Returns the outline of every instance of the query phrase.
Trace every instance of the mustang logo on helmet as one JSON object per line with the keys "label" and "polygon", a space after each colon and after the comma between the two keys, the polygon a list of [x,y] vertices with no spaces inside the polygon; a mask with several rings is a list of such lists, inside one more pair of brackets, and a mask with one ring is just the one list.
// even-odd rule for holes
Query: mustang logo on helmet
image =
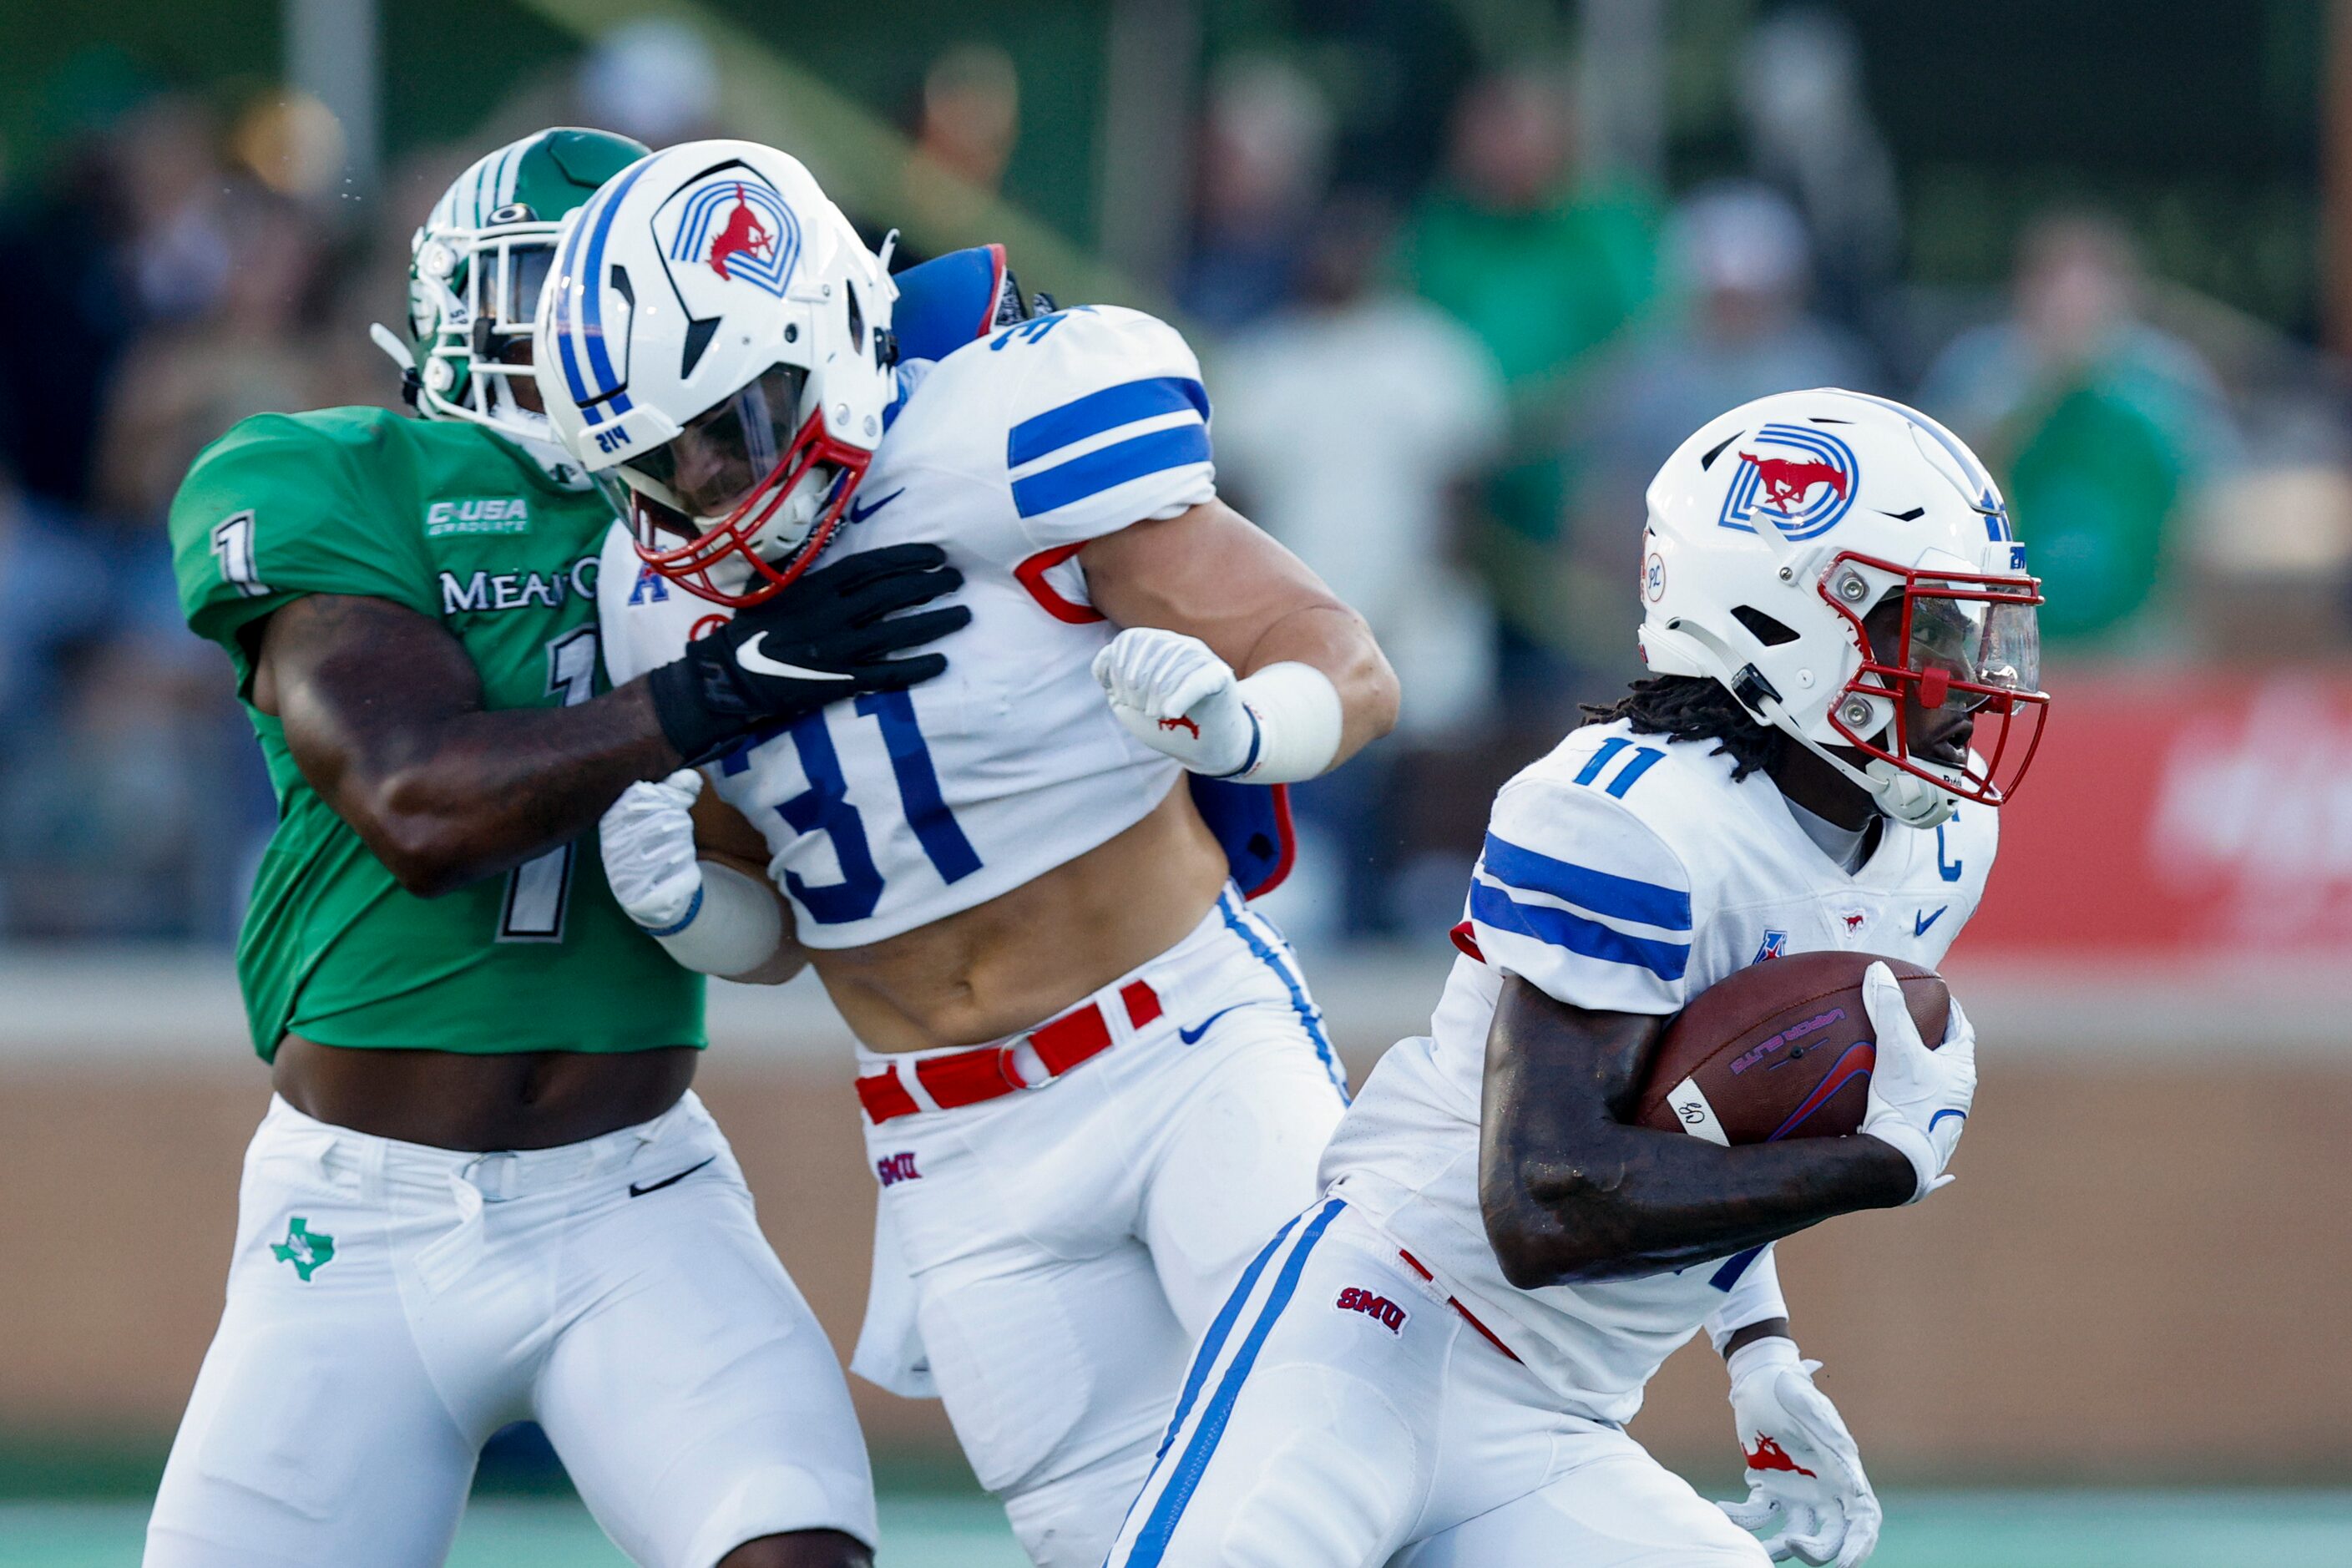
{"label": "mustang logo on helmet", "polygon": [[722,281],[751,281],[780,298],[788,287],[800,248],[799,221],[776,190],[756,178],[739,177],[716,178],[691,192],[684,203],[670,256],[673,260],[707,265]]}
{"label": "mustang logo on helmet", "polygon": [[1791,503],[1801,504],[1814,485],[1826,483],[1842,500],[1847,493],[1847,476],[1828,463],[1812,460],[1801,461],[1780,458],[1761,458],[1743,451],[1738,455],[1741,460],[1754,465],[1766,491],[1769,504],[1785,516],[1790,514]]}
{"label": "mustang logo on helmet", "polygon": [[756,261],[772,254],[773,232],[761,225],[750,202],[743,199],[743,188],[739,182],[736,192],[737,203],[718,237],[713,240],[706,261],[719,277],[731,279],[726,264],[730,257],[747,256]]}
{"label": "mustang logo on helmet", "polygon": [[1858,468],[1853,450],[1842,440],[1819,429],[1769,423],[1758,431],[1757,451],[1739,450],[1740,468],[1734,476],[1720,520],[1722,527],[1753,532],[1759,514],[1792,542],[1811,539],[1828,531],[1844,516],[1852,501]]}

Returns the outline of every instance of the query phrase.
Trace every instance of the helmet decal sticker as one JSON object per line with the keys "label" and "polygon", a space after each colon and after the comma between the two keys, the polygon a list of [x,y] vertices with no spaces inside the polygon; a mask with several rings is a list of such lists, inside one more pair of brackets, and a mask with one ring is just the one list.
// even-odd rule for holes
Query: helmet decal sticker
{"label": "helmet decal sticker", "polygon": [[1722,527],[1753,532],[1759,515],[1791,541],[1810,540],[1827,532],[1844,517],[1852,502],[1859,468],[1851,447],[1842,439],[1822,431],[1791,425],[1767,424],[1759,431],[1754,451],[1742,447],[1719,521]]}
{"label": "helmet decal sticker", "polygon": [[673,260],[704,264],[723,281],[750,280],[779,298],[784,294],[797,258],[801,241],[799,221],[776,190],[755,177],[745,179],[740,171],[690,189],[684,201],[677,231],[668,254]]}
{"label": "helmet decal sticker", "polygon": [[[627,194],[649,166],[649,160],[634,164],[607,186],[579,214],[559,258],[556,315],[562,365],[569,390],[589,426],[628,413],[632,407],[624,378],[615,369],[604,321],[604,291],[609,281],[603,264],[610,232]],[[595,379],[593,394],[583,376],[582,361],[584,357],[586,375]],[[583,236],[588,237],[583,258]]]}
{"label": "helmet decal sticker", "polygon": [[1976,509],[1984,519],[1989,540],[1996,542],[2013,540],[2014,536],[2004,502],[1993,489],[1988,487],[1976,503]]}

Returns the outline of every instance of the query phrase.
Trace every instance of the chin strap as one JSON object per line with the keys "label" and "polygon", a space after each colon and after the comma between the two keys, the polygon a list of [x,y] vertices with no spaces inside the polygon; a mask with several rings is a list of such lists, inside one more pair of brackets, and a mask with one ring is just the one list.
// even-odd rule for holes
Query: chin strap
{"label": "chin strap", "polygon": [[1864,787],[1869,790],[1883,814],[1905,826],[1922,830],[1939,826],[1953,816],[1957,805],[1948,793],[1880,759],[1873,759],[1865,771],[1868,779]]}
{"label": "chin strap", "polygon": [[403,399],[412,410],[417,408],[423,383],[409,345],[383,323],[372,323],[370,329],[371,340],[394,362],[401,374]]}
{"label": "chin strap", "polygon": [[1869,795],[1881,814],[1903,826],[1922,830],[1937,827],[1952,817],[1957,805],[1948,793],[1883,759],[1874,759],[1860,769],[1810,736],[1791,718],[1778,693],[1749,665],[1730,688],[1737,698],[1763,721],[1799,742]]}

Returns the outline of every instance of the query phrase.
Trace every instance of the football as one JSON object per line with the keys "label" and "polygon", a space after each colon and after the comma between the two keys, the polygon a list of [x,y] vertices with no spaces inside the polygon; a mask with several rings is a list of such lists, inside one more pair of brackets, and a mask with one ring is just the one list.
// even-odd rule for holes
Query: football
{"label": "football", "polygon": [[1803,953],[1755,963],[1700,994],[1668,1026],[1652,1059],[1633,1120],[1660,1131],[1678,1130],[1729,1146],[1795,1138],[1846,1135],[1857,1131],[1865,1111],[1869,1074],[1875,1061],[1874,1033],[1863,1002],[1863,974],[1874,962],[1889,963],[1923,1039],[1933,1046],[1944,1037],[1951,997],[1941,976],[1918,965],[1867,953],[1838,951]]}

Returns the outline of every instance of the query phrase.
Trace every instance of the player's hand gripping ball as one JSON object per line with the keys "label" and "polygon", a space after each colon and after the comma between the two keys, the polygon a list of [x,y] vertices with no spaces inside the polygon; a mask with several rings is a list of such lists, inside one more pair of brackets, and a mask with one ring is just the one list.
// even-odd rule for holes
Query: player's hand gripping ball
{"label": "player's hand gripping ball", "polygon": [[1971,1106],[1976,1079],[1973,1030],[1939,976],[1914,963],[1832,950],[1751,964],[1702,993],[1670,1024],[1652,1057],[1633,1120],[1643,1125],[1684,1132],[1731,1146],[1800,1138],[1869,1133],[1905,1153],[1917,1177],[1913,1202],[1949,1179],[1943,1174]]}
{"label": "player's hand gripping ball", "polygon": [[1871,1555],[1884,1516],[1860,1459],[1856,1444],[1835,1407],[1811,1380],[1821,1363],[1799,1360],[1792,1342],[1772,1335],[1743,1346],[1729,1358],[1730,1397],[1750,1491],[1746,1500],[1717,1505],[1743,1530],[1769,1530],[1763,1542],[1776,1563],[1793,1557],[1808,1564],[1853,1568]]}
{"label": "player's hand gripping ball", "polygon": [[1259,722],[1243,700],[1234,670],[1198,638],[1160,628],[1132,628],[1123,631],[1097,654],[1091,668],[1120,723],[1144,743],[1175,759],[1190,771],[1219,778],[1243,773],[1258,760]]}
{"label": "player's hand gripping ball", "polygon": [[1871,1078],[1868,1109],[1859,1131],[1892,1144],[1910,1161],[1917,1180],[1913,1203],[1954,1179],[1946,1173],[1971,1108],[1977,1082],[1974,1032],[1956,1000],[1950,1002],[1948,1025],[1936,1047],[1927,1046],[1885,963],[1874,963],[1864,980],[1864,1002],[1878,1035],[1876,1065]]}

